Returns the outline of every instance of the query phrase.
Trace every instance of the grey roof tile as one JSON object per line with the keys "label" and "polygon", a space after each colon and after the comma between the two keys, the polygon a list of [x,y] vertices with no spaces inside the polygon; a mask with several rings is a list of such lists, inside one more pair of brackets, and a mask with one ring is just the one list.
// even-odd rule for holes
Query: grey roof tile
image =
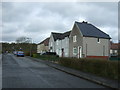
{"label": "grey roof tile", "polygon": [[105,33],[93,25],[89,23],[85,22],[74,22],[77,24],[83,35],[84,36],[89,37],[93,37],[102,38],[111,39],[109,35]]}
{"label": "grey roof tile", "polygon": [[69,36],[71,32],[72,31],[67,31],[69,32],[61,33],[52,32],[53,37],[55,41],[57,40],[61,40],[65,38],[65,37],[69,37]]}
{"label": "grey roof tile", "polygon": [[41,42],[39,43],[38,44],[38,45],[43,44],[46,46],[50,45],[49,44],[49,41],[50,37],[47,38]]}

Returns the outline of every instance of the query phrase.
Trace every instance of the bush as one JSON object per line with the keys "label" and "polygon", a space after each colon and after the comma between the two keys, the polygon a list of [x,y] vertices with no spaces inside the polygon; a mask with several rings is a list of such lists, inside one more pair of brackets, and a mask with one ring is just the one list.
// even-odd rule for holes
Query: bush
{"label": "bush", "polygon": [[56,56],[52,55],[45,55],[33,54],[33,57],[38,58],[43,60],[56,61],[61,65],[75,69],[85,72],[87,72],[92,73],[96,75],[105,77],[113,79],[120,79],[120,72],[117,71],[120,70],[120,65],[117,64],[120,64],[120,62],[118,61],[103,60],[101,59],[95,59],[89,58],[91,59],[85,58],[80,59],[74,58],[60,58]]}
{"label": "bush", "polygon": [[55,61],[59,59],[58,58],[56,55],[43,55],[37,54],[33,54],[33,57],[45,60]]}
{"label": "bush", "polygon": [[70,58],[60,58],[59,63],[64,66],[73,68],[81,71],[88,72],[95,74],[99,76],[107,77],[109,78],[116,79],[120,79],[120,73],[118,71],[120,68],[120,66],[117,64],[120,64],[120,62],[118,61],[100,60],[102,59],[90,59],[82,58],[84,59]]}
{"label": "bush", "polygon": [[39,54],[32,54],[32,57],[36,58],[40,56]]}

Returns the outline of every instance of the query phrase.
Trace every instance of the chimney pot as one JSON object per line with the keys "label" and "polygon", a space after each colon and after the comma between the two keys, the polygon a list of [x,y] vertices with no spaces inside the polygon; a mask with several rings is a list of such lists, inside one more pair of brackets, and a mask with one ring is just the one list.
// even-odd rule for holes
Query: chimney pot
{"label": "chimney pot", "polygon": [[83,23],[88,23],[84,21],[83,21]]}

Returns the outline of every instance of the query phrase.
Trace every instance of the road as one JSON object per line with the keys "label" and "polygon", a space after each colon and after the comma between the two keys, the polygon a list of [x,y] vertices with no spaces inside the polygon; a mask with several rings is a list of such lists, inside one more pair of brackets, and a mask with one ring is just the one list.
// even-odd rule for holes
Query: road
{"label": "road", "polygon": [[2,89],[2,54],[0,54],[0,90]]}
{"label": "road", "polygon": [[30,59],[26,57],[17,57],[11,54],[6,54],[8,55],[3,55],[2,62],[2,88],[106,88],[102,86],[92,82],[76,77],[60,71],[46,65],[45,63],[41,62],[37,62]]}

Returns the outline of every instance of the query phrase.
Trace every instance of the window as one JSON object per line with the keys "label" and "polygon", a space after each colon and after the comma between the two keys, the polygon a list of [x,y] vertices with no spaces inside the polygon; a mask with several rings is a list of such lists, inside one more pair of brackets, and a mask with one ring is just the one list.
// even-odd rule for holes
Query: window
{"label": "window", "polygon": [[57,46],[58,44],[58,39],[56,42]]}
{"label": "window", "polygon": [[115,50],[115,54],[116,53],[119,51]]}
{"label": "window", "polygon": [[76,42],[76,36],[77,35],[73,36],[73,42]]}
{"label": "window", "polygon": [[98,38],[97,37],[97,42],[100,43],[100,39]]}
{"label": "window", "polygon": [[75,47],[73,47],[73,55],[77,55],[77,48]]}
{"label": "window", "polygon": [[52,43],[51,41],[51,45],[52,47]]}

